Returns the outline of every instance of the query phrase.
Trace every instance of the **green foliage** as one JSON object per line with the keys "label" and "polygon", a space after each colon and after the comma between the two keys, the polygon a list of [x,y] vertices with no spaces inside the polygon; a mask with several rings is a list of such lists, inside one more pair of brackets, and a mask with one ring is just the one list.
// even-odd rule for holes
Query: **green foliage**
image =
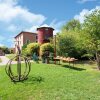
{"label": "green foliage", "polygon": [[72,20],[65,24],[62,28],[61,33],[60,32],[57,36],[57,51],[58,55],[67,56],[69,56],[77,58],[82,58],[80,57],[84,54],[85,50],[83,49],[81,49],[81,42],[80,37],[81,25],[79,21],[77,20],[73,20],[75,19]]}
{"label": "green foliage", "polygon": [[24,44],[22,47],[22,49],[26,49],[28,44]]}
{"label": "green foliage", "polygon": [[29,44],[24,44],[22,47],[22,54],[26,56],[30,54],[27,53],[27,45]]}
{"label": "green foliage", "polygon": [[41,45],[40,48],[40,53],[41,55],[47,50],[51,52],[54,52],[54,48],[53,44],[49,43],[45,43]]}
{"label": "green foliage", "polygon": [[57,36],[57,51],[58,55],[64,56],[68,57],[66,56],[74,57],[80,59],[82,55],[84,55],[86,52],[85,48],[82,47],[82,38],[80,32],[81,31],[75,31],[71,30],[73,31],[69,30],[71,31],[63,30],[62,29],[61,34],[60,32]]}
{"label": "green foliage", "polygon": [[39,53],[40,45],[37,43],[31,43],[27,45],[26,51],[28,54],[33,55],[33,53]]}
{"label": "green foliage", "polygon": [[96,56],[97,65],[99,70],[100,70],[100,10],[96,10],[94,11],[90,14],[91,15],[86,16],[86,18],[83,25],[83,34],[84,32],[83,36],[83,40],[86,40],[82,43],[84,43],[84,47],[86,47],[87,51],[92,54],[95,54]]}
{"label": "green foliage", "polygon": [[62,30],[73,31],[71,30],[75,31],[81,29],[81,25],[79,21],[74,19],[70,21],[63,26]]}
{"label": "green foliage", "polygon": [[74,40],[71,38],[73,37],[71,37],[66,34],[61,34],[61,36],[60,34],[58,38],[57,36],[57,41],[58,39],[57,44],[57,50],[58,54],[64,56],[67,52],[69,56],[70,53],[71,55],[72,50],[73,52],[74,46]]}
{"label": "green foliage", "polygon": [[81,57],[88,57],[90,60],[94,58],[94,55],[92,54],[87,53],[89,54],[85,54]]}
{"label": "green foliage", "polygon": [[[66,56],[67,54],[67,56],[71,56],[79,58],[84,57],[87,55],[88,58],[90,58],[90,54],[91,55],[95,56],[97,51],[98,53],[100,50],[100,10],[96,10],[94,11],[90,14],[88,16],[87,15],[83,24],[80,24],[79,21],[75,20],[72,20],[65,24],[62,29],[61,31],[62,32],[57,35],[57,50],[58,54]],[[98,58],[100,55],[99,53]]]}
{"label": "green foliage", "polygon": [[100,10],[96,10],[94,11],[90,14],[91,15],[86,16],[85,23],[84,21],[83,28],[83,38],[85,41],[84,40],[84,45],[88,51],[93,52],[91,53],[95,52],[94,53],[99,50],[100,50]]}
{"label": "green foliage", "polygon": [[1,50],[6,54],[10,54],[10,49],[8,47],[2,46],[4,47],[0,47]]}
{"label": "green foliage", "polygon": [[11,48],[10,50],[10,54],[14,54],[15,53],[14,49]]}
{"label": "green foliage", "polygon": [[22,54],[26,56],[30,55],[27,51],[27,45],[30,43],[27,43],[23,45],[22,48]]}

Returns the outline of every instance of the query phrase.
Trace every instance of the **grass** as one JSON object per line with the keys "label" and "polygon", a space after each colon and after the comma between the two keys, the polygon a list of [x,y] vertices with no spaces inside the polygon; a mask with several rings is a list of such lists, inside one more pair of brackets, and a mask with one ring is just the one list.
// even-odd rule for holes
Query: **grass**
{"label": "grass", "polygon": [[0,57],[0,59],[0,64],[2,61]]}
{"label": "grass", "polygon": [[[93,69],[95,65],[91,65],[87,63],[81,64],[76,64],[75,67],[69,66],[66,64],[59,65],[49,64],[33,64],[32,62],[31,71],[28,78],[28,79],[23,82],[14,83],[10,81],[10,80],[7,76],[4,69],[5,66],[1,66],[0,69],[0,100],[100,100],[100,72],[98,71],[99,70]],[[13,67],[15,66],[17,65],[13,65]]]}

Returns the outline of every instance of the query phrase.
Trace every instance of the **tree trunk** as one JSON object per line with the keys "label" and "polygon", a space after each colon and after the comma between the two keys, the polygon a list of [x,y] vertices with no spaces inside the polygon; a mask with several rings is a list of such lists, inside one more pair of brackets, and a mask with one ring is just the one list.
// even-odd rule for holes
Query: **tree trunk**
{"label": "tree trunk", "polygon": [[98,52],[96,52],[96,56],[97,66],[100,71],[100,51]]}

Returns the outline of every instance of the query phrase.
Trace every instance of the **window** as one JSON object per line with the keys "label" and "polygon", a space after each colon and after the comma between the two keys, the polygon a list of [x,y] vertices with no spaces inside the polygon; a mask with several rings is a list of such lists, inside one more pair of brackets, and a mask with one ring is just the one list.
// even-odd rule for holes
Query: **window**
{"label": "window", "polygon": [[37,41],[38,37],[36,34],[36,39]]}

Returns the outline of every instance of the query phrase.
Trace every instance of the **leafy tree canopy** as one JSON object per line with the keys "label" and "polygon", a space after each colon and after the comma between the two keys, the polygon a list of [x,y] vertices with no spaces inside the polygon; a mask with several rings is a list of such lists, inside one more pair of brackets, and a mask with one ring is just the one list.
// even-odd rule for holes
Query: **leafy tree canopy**
{"label": "leafy tree canopy", "polygon": [[74,19],[70,21],[63,26],[62,30],[72,31],[73,29],[73,31],[81,29],[81,25],[79,21]]}

